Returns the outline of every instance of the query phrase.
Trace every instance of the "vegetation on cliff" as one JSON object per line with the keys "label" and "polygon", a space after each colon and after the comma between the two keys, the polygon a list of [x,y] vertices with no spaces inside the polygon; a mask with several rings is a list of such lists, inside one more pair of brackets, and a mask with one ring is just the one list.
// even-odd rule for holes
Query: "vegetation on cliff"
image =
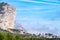
{"label": "vegetation on cliff", "polygon": [[57,38],[47,38],[38,36],[37,38],[37,36],[33,34],[34,35],[28,34],[14,34],[7,32],[0,32],[0,40],[60,40],[60,38],[55,37]]}

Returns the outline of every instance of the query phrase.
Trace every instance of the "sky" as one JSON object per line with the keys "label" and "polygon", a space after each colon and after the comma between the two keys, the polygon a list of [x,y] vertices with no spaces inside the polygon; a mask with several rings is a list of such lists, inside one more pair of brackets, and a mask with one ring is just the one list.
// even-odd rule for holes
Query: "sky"
{"label": "sky", "polygon": [[13,1],[9,0],[0,0],[0,2],[6,2],[12,5],[16,8],[16,22],[21,24],[23,28],[24,28],[28,31],[26,32],[38,34],[39,33],[50,33],[60,35],[60,0],[11,0]]}

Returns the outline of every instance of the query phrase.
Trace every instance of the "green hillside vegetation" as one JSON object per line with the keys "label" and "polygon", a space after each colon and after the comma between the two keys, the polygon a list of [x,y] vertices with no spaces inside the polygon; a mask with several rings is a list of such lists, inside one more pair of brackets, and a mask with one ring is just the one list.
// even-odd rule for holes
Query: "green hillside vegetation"
{"label": "green hillside vegetation", "polygon": [[34,35],[28,34],[14,34],[7,32],[0,32],[0,40],[60,40],[60,38],[48,38],[40,37],[36,37],[36,35],[32,34]]}

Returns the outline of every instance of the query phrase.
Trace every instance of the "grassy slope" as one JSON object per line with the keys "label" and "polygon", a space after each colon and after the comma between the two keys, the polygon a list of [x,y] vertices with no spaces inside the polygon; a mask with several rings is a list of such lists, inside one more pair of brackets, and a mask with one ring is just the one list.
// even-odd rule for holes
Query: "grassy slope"
{"label": "grassy slope", "polygon": [[48,39],[50,38],[46,38],[40,37],[42,38],[31,37],[33,36],[29,37],[26,33],[25,35],[19,34],[14,34],[6,32],[0,32],[0,40],[60,40],[60,38],[52,38]]}

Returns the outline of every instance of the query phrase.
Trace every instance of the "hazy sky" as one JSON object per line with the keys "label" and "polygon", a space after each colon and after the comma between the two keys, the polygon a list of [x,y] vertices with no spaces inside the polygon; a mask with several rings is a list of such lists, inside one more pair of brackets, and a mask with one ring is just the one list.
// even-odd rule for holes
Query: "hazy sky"
{"label": "hazy sky", "polygon": [[16,17],[16,21],[22,25],[28,32],[33,33],[43,33],[47,32],[60,35],[60,1],[58,0],[1,0],[0,2],[3,1],[8,3],[16,7],[16,15],[17,13]]}

